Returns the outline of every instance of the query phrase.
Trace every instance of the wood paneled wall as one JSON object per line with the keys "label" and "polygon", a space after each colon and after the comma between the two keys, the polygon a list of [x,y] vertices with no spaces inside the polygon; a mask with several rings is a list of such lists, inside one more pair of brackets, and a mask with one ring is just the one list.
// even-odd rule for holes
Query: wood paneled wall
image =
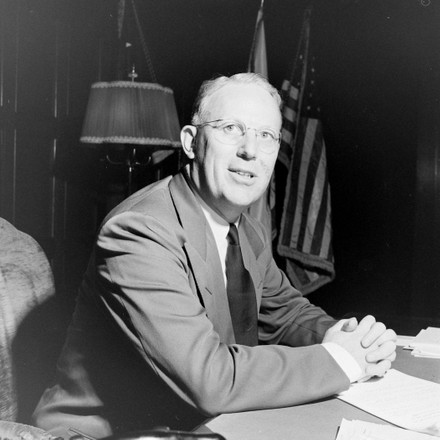
{"label": "wood paneled wall", "polygon": [[31,2],[20,0],[2,0],[0,4],[0,107],[1,111],[0,142],[0,215],[38,240],[48,254],[59,282],[61,291],[68,286],[70,280],[77,282],[76,272],[84,270],[83,253],[89,253],[89,244],[96,227],[97,214],[96,193],[97,184],[96,151],[78,141],[90,85],[94,81],[106,79],[103,74],[110,76],[112,71],[112,42],[114,38],[113,13],[114,2],[102,0],[68,2],[53,0]]}

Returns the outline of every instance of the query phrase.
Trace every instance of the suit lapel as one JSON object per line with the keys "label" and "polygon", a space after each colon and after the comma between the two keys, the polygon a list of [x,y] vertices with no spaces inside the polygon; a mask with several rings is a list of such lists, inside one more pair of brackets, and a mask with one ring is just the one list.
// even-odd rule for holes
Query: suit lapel
{"label": "suit lapel", "polygon": [[184,247],[190,263],[192,272],[208,316],[216,331],[220,336],[222,343],[234,343],[234,338],[227,297],[221,265],[214,237],[197,200],[192,192],[183,172],[173,178],[170,183],[170,192],[183,229],[186,235]]}

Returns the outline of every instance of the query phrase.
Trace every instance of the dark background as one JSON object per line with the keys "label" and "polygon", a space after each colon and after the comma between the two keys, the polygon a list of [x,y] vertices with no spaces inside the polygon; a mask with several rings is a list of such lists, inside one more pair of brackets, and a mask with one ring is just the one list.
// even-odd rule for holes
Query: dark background
{"label": "dark background", "polygon": [[[336,280],[310,295],[310,299],[335,315],[374,313],[401,332],[415,331],[421,322],[433,322],[440,317],[440,244],[439,141],[440,3],[436,0],[315,0],[312,18],[311,37],[327,153],[332,202]],[[130,4],[127,0],[122,40],[117,39],[117,0],[0,0],[0,69],[1,141],[0,160],[0,215],[41,242],[51,262],[57,282],[57,294],[68,317],[97,226],[104,213],[124,195],[124,170],[103,168],[98,150],[78,142],[90,86],[94,81],[122,79],[133,62],[141,81],[151,81]],[[136,0],[136,7],[158,83],[173,89],[181,125],[189,122],[192,101],[201,82],[217,73],[232,74],[246,69],[260,0]],[[309,2],[302,0],[265,0],[265,22],[269,77],[277,88],[289,76],[296,51],[304,11]],[[177,170],[180,158],[177,152],[160,167],[138,177],[142,185]],[[120,51],[126,40],[132,44],[130,49]]]}

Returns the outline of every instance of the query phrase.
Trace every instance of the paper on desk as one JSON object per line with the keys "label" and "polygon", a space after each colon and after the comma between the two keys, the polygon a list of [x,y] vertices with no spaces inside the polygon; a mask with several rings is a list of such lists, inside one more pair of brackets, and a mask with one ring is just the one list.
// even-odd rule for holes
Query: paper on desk
{"label": "paper on desk", "polygon": [[433,435],[440,436],[440,384],[418,378],[390,369],[383,378],[377,378],[361,383],[352,384],[349,390],[339,394],[338,398],[378,417],[396,425],[414,431],[427,433]]}
{"label": "paper on desk", "polygon": [[408,349],[413,342],[415,338],[414,336],[410,336],[398,335],[397,337],[396,344],[397,346],[401,346]]}
{"label": "paper on desk", "polygon": [[388,425],[384,425],[357,420],[349,421],[343,418],[337,436],[335,440],[428,440],[432,439],[432,436],[426,434],[410,431],[408,431],[398,427]]}
{"label": "paper on desk", "polygon": [[422,329],[415,338],[413,342],[416,344],[421,343],[426,344],[430,344],[437,347],[440,347],[440,328],[434,327],[427,327],[426,329]]}
{"label": "paper on desk", "polygon": [[440,358],[440,328],[432,327],[428,327],[421,330],[410,344],[410,347],[413,348],[412,355],[419,357],[423,357]]}
{"label": "paper on desk", "polygon": [[421,347],[412,350],[411,355],[417,357],[429,358],[434,359],[440,359],[440,352],[436,352],[432,350]]}

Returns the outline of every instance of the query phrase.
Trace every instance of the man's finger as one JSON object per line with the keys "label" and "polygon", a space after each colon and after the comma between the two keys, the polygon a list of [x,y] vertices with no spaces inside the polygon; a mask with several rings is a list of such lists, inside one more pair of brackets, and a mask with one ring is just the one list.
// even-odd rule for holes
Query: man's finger
{"label": "man's finger", "polygon": [[390,360],[394,360],[395,357],[396,345],[394,341],[387,341],[375,349],[370,352],[366,354],[366,361],[370,363],[375,363],[386,359]]}
{"label": "man's finger", "polygon": [[337,322],[327,330],[332,332],[341,331],[342,331],[345,325],[347,325],[347,322],[350,320],[348,319],[342,319]]}
{"label": "man's finger", "polygon": [[356,331],[362,334],[366,334],[376,322],[375,318],[371,315],[367,315],[360,321],[357,327]]}
{"label": "man's finger", "polygon": [[347,319],[346,321],[341,328],[342,331],[351,332],[353,331],[357,328],[358,324],[357,319],[354,317]]}
{"label": "man's finger", "polygon": [[360,383],[368,381],[372,376],[367,375],[363,377],[358,380],[357,382]]}
{"label": "man's finger", "polygon": [[362,347],[366,348],[370,346],[374,343],[376,342],[376,340],[384,334],[386,330],[386,328],[384,324],[380,322],[375,322],[371,327],[369,331],[364,335],[361,341]]}
{"label": "man's finger", "polygon": [[377,376],[382,377],[391,367],[391,362],[388,360],[384,360],[376,364],[368,364],[365,371],[367,376]]}
{"label": "man's finger", "polygon": [[378,345],[380,345],[388,341],[391,341],[396,342],[397,340],[397,336],[394,330],[390,329],[387,329],[382,335],[377,338],[376,343]]}
{"label": "man's finger", "polygon": [[385,360],[390,360],[391,362],[395,361],[396,357],[396,351],[394,351],[394,352],[385,358]]}

